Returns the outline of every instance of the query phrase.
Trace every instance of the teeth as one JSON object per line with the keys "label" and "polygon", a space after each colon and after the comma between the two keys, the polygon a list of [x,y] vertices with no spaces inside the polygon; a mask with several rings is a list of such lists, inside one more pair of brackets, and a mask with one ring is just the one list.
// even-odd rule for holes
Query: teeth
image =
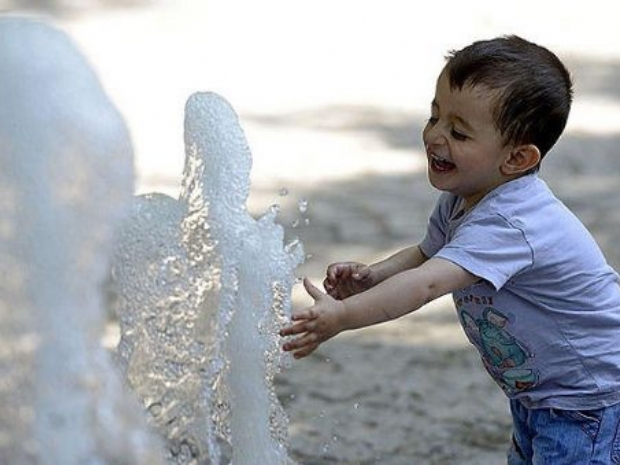
{"label": "teeth", "polygon": [[433,153],[430,154],[430,155],[433,160],[440,162],[448,162],[450,161],[444,158],[440,157]]}

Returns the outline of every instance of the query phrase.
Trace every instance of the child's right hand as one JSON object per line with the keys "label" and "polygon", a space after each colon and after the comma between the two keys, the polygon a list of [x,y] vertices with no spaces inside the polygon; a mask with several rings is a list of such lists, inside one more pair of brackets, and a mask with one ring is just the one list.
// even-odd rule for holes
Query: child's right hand
{"label": "child's right hand", "polygon": [[376,279],[370,267],[364,264],[356,262],[340,262],[328,265],[326,276],[323,285],[326,291],[331,297],[341,300],[364,291],[370,288],[376,284]]}

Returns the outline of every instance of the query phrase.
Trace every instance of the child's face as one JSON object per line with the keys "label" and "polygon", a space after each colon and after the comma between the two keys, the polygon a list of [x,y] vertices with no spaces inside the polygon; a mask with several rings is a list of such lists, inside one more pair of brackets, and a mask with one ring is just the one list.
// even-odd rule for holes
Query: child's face
{"label": "child's face", "polygon": [[428,160],[428,174],[431,184],[439,190],[451,192],[464,198],[466,207],[471,208],[490,191],[507,180],[501,171],[501,166],[508,157],[511,148],[503,144],[501,136],[495,127],[492,114],[493,104],[493,94],[483,86],[474,87],[465,86],[460,90],[450,88],[448,77],[444,69],[437,82],[436,93],[432,105],[431,117],[423,131],[423,138]]}

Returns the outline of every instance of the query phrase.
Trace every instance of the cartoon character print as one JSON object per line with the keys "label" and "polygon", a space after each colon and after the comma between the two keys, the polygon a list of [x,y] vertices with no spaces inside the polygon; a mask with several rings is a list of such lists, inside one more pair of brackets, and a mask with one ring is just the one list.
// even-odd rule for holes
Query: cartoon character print
{"label": "cartoon character print", "polygon": [[538,383],[539,375],[537,371],[523,367],[527,360],[532,357],[519,341],[506,331],[505,327],[509,321],[507,317],[493,307],[486,307],[481,318],[476,319],[464,309],[459,312],[462,325],[468,337],[480,351],[484,365],[489,372],[507,394],[512,395],[531,388]]}

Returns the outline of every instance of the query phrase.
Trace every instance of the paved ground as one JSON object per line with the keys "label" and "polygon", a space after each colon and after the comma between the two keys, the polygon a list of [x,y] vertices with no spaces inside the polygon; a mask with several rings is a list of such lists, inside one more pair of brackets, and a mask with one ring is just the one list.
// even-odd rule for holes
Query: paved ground
{"label": "paved ground", "polygon": [[[137,191],[177,192],[183,160],[182,127],[184,101],[193,91],[214,90],[226,97],[238,111],[254,154],[253,186],[250,209],[258,214],[277,201],[282,207],[282,220],[291,236],[301,236],[311,257],[299,272],[318,280],[328,262],[346,258],[369,262],[419,238],[436,194],[426,183],[419,135],[427,115],[436,76],[446,50],[462,47],[474,39],[514,32],[555,49],[573,71],[576,84],[575,106],[566,135],[545,163],[542,173],[561,198],[585,221],[616,268],[620,269],[620,213],[617,190],[620,185],[620,38],[611,2],[589,1],[587,10],[564,1],[521,1],[514,7],[489,1],[444,2],[438,7],[405,0],[314,1],[266,0],[259,2],[232,0],[125,2],[88,2],[89,8],[76,8],[77,2],[48,2],[54,19],[78,40],[131,127],[136,151]],[[346,335],[323,346],[317,355],[298,363],[279,377],[278,388],[290,418],[291,454],[302,463],[471,464],[501,464],[510,427],[502,396],[485,375],[454,320],[450,301],[444,300],[398,322]],[[297,202],[308,199],[309,209],[302,215]],[[296,292],[296,305],[304,305],[308,299]]]}

